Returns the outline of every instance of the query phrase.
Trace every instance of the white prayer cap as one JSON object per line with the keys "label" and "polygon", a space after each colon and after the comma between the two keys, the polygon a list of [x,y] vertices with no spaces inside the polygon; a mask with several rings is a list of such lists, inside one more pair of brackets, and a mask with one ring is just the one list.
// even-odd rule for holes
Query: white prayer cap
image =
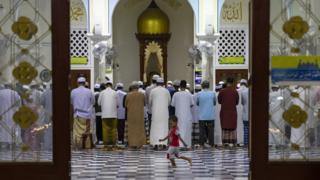
{"label": "white prayer cap", "polygon": [[113,84],[112,81],[108,80],[107,82],[106,80],[106,84],[111,84],[112,85]]}
{"label": "white prayer cap", "polygon": [[153,74],[152,80],[158,80],[156,79],[160,78],[160,76],[155,74],[154,76]]}
{"label": "white prayer cap", "polygon": [[180,81],[179,80],[175,80],[173,84],[175,86],[180,86]]}
{"label": "white prayer cap", "polygon": [[274,88],[279,88],[279,85],[273,84],[270,86]]}
{"label": "white prayer cap", "polygon": [[38,84],[34,79],[30,84],[30,86],[33,86],[38,85]]}
{"label": "white prayer cap", "polygon": [[118,89],[119,87],[122,88],[124,87],[124,84],[122,83],[117,83],[116,86]]}
{"label": "white prayer cap", "polygon": [[94,87],[96,89],[100,89],[100,84],[95,84]]}
{"label": "white prayer cap", "polygon": [[188,88],[192,87],[191,86],[188,82],[186,86],[188,87],[186,88]]}
{"label": "white prayer cap", "polygon": [[218,90],[222,89],[222,85],[220,84],[218,85],[217,85],[215,89]]}
{"label": "white prayer cap", "polygon": [[196,84],[195,87],[196,90],[201,90],[201,85],[200,84]]}
{"label": "white prayer cap", "polygon": [[164,82],[163,78],[159,77],[157,80],[157,83],[164,83]]}
{"label": "white prayer cap", "polygon": [[79,77],[77,80],[78,83],[82,83],[86,82],[86,78],[84,77]]}
{"label": "white prayer cap", "polygon": [[139,86],[139,85],[138,81],[134,81],[130,84],[133,86]]}
{"label": "white prayer cap", "polygon": [[226,83],[223,81],[221,81],[217,84],[222,85]]}
{"label": "white prayer cap", "polygon": [[249,82],[247,80],[243,79],[241,79],[240,82],[241,83],[247,84]]}
{"label": "white prayer cap", "polygon": [[30,86],[26,85],[23,85],[22,88],[26,90],[30,90],[31,89]]}
{"label": "white prayer cap", "polygon": [[171,81],[167,81],[167,84],[173,85],[173,82]]}
{"label": "white prayer cap", "polygon": [[143,86],[143,82],[142,81],[138,81],[138,85],[141,86]]}

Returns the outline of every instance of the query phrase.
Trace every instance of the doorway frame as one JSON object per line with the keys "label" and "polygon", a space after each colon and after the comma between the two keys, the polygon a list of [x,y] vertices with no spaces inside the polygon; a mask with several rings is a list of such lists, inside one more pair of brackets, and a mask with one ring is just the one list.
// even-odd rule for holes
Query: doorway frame
{"label": "doorway frame", "polygon": [[307,180],[319,179],[319,175],[317,173],[320,169],[320,162],[310,161],[307,162],[303,161],[269,161],[268,133],[269,121],[269,72],[270,74],[269,65],[270,57],[269,59],[270,16],[270,0],[251,0],[250,5],[250,26],[251,32],[250,37],[250,53],[251,59],[250,68],[252,84],[250,94],[251,103],[250,104],[251,119],[250,128],[251,139],[249,153],[250,151],[250,179],[259,180],[280,180],[287,179],[294,180],[309,179]]}
{"label": "doorway frame", "polygon": [[70,70],[69,37],[70,30],[69,1],[63,0],[51,0],[51,17],[52,23],[51,27],[52,35],[52,73],[53,95],[53,115],[52,119],[53,125],[52,127],[53,131],[53,148],[52,152],[53,160],[52,162],[0,162],[0,179],[23,179],[44,180],[42,179],[51,180],[66,180],[70,179],[71,165],[70,161],[71,153],[70,142],[71,144],[70,136],[70,120],[69,115],[70,103],[65,103],[70,101],[69,74]]}

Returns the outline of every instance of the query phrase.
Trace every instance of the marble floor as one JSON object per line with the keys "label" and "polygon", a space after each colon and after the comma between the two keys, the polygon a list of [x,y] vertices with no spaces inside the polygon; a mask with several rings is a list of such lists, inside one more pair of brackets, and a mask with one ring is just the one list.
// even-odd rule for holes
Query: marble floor
{"label": "marble floor", "polygon": [[169,162],[166,158],[166,151],[156,151],[145,149],[146,150],[134,151],[127,150],[119,151],[92,150],[84,151],[74,151],[72,154],[72,180],[91,180],[95,179],[99,180],[112,179],[135,179],[139,180],[160,179],[177,179],[186,180],[191,179],[198,180],[216,180],[220,179],[235,180],[244,180],[248,179],[249,166],[248,151],[244,148],[238,148],[234,149],[210,149],[202,150],[182,151],[180,154],[192,158],[193,162],[191,167],[186,161],[180,160],[176,160],[177,168],[172,168]]}

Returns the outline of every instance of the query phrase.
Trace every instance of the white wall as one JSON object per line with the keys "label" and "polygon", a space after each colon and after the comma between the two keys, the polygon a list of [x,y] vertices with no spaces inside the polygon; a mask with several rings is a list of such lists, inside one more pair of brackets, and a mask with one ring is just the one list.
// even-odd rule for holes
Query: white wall
{"label": "white wall", "polygon": [[[126,86],[134,80],[139,80],[140,74],[139,43],[135,36],[137,29],[137,21],[140,14],[146,9],[149,4],[150,0],[141,0],[143,2],[129,8],[124,6],[127,0],[121,0],[114,11],[113,18],[113,32],[112,36],[114,45],[118,55],[117,60],[120,66],[119,72],[115,72],[115,81],[122,81]],[[168,16],[170,20],[170,26],[171,38],[168,44],[168,60],[167,58],[168,66],[168,80],[185,79],[190,83],[192,80],[192,75],[186,65],[190,60],[187,51],[190,46],[194,43],[194,17],[192,9],[187,1],[180,1],[184,4],[177,10],[170,7],[165,3],[160,0],[156,1],[158,5]]]}

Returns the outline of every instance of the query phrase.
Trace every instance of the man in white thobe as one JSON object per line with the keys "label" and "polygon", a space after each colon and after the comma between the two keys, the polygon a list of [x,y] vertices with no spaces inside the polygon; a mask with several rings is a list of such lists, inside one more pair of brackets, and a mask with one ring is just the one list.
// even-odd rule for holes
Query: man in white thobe
{"label": "man in white thobe", "polygon": [[12,143],[13,143],[14,139],[12,139],[11,133],[13,132],[17,138],[18,141],[21,141],[20,136],[20,129],[14,122],[12,118],[14,114],[18,110],[21,105],[21,101],[20,97],[17,92],[10,89],[4,88],[0,90],[0,149],[5,148],[9,148]]}
{"label": "man in white thobe", "polygon": [[169,112],[168,108],[170,104],[171,98],[169,91],[164,87],[163,88],[164,82],[163,78],[158,78],[157,81],[157,87],[152,90],[150,94],[149,103],[151,107],[152,113],[152,121],[150,133],[150,144],[154,146],[156,150],[158,149],[158,145],[167,145],[167,141],[164,141],[160,142],[159,139],[160,139],[167,136],[168,134],[168,126]]}
{"label": "man in white thobe", "polygon": [[[247,87],[248,82],[244,79],[241,79],[240,82],[240,87],[238,90],[238,92],[240,96],[240,103],[242,107],[241,120],[243,126],[242,130],[243,136],[243,144],[244,146],[248,146],[249,142],[249,123],[248,108],[249,104],[248,99],[249,90]],[[239,125],[237,129],[240,130]]]}
{"label": "man in white thobe", "polygon": [[[298,128],[291,127],[291,134],[290,138],[291,144],[294,144],[299,145],[302,149],[302,147],[306,147],[306,135],[305,137],[306,129],[306,124],[309,122],[307,122],[303,124]],[[292,93],[296,93],[299,94],[299,97],[290,97],[292,98],[290,104],[289,108],[292,104],[299,106],[302,110],[306,110],[307,108],[305,104],[305,101],[306,93],[305,89],[299,86],[292,87],[292,86],[288,88],[290,88]]]}
{"label": "man in white thobe", "polygon": [[200,132],[199,123],[199,106],[196,104],[197,100],[197,95],[199,91],[200,93],[201,89],[201,85],[197,84],[195,87],[195,93],[193,95],[193,100],[195,104],[194,105],[192,108],[193,122],[193,128],[192,128],[193,130],[192,139],[193,137],[192,142],[194,144],[199,144],[199,136]]}
{"label": "man in white thobe", "polygon": [[41,96],[41,103],[45,111],[45,118],[43,123],[46,125],[47,125],[48,128],[44,130],[44,144],[43,148],[46,150],[51,150],[52,148],[52,85],[50,85],[50,88],[46,89],[42,95]]}
{"label": "man in white thobe", "polygon": [[116,145],[118,136],[117,138],[117,118],[118,96],[116,92],[112,88],[112,83],[111,81],[107,81],[106,85],[106,89],[101,92],[98,99],[98,103],[101,107],[102,113],[102,131],[103,141],[105,145],[109,145],[113,146]]}
{"label": "man in white thobe", "polygon": [[161,77],[158,75],[153,75],[152,80],[152,84],[146,88],[145,93],[145,101],[147,105],[147,111],[148,125],[148,129],[149,133],[146,133],[150,135],[152,119],[152,111],[151,106],[149,102],[150,102],[150,95],[152,90],[157,87],[157,79]]}
{"label": "man in white thobe", "polygon": [[[186,90],[186,86],[187,84],[185,80],[182,80],[180,84],[180,91],[174,94],[172,100],[171,105],[176,108],[175,109],[175,114],[178,118],[178,126],[181,137],[185,142],[186,143],[188,148],[190,148],[192,144],[192,118],[193,120],[192,112],[192,108],[194,104],[193,98],[191,93]],[[182,147],[183,143],[180,143],[180,147]]]}
{"label": "man in white thobe", "polygon": [[285,131],[284,128],[282,121],[282,117],[283,111],[282,103],[283,97],[281,96],[281,92],[278,85],[272,85],[271,87],[271,91],[269,95],[269,112],[270,116],[269,125],[269,144],[274,146],[279,145],[280,145],[281,141],[281,131]]}
{"label": "man in white thobe", "polygon": [[[217,103],[215,107],[215,113],[216,111],[215,118],[215,123],[214,138],[214,142],[216,146],[222,146],[222,140],[221,123],[220,118],[221,104]],[[218,102],[218,100],[217,98],[219,94],[220,93],[218,92],[222,90],[224,86],[224,82],[222,81],[220,81],[219,84],[217,84],[215,89],[216,93],[216,102]]]}

